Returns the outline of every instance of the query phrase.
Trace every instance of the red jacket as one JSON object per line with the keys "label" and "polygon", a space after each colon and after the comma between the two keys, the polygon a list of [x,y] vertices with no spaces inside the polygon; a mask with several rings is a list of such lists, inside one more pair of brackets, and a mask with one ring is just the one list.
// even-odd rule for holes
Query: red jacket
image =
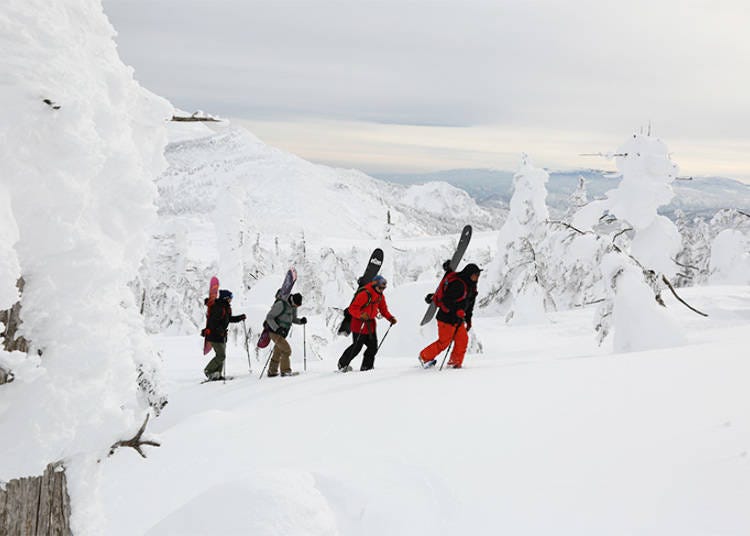
{"label": "red jacket", "polygon": [[[375,290],[373,282],[364,286],[357,294],[348,309],[351,316],[351,332],[361,334],[369,334],[375,332],[376,322],[375,318],[379,313],[389,321],[394,318],[389,311],[387,307],[385,296]],[[366,319],[361,318],[366,315]]]}

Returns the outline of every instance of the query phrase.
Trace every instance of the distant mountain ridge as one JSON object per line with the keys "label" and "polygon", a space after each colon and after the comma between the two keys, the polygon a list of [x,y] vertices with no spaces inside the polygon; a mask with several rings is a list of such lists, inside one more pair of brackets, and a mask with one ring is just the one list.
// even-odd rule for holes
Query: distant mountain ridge
{"label": "distant mountain ridge", "polygon": [[[726,208],[734,208],[745,211],[750,210],[750,186],[737,180],[721,177],[697,177],[692,180],[680,180],[674,182],[675,198],[668,206],[662,208],[661,212],[668,216],[673,216],[675,210],[679,209],[692,216],[712,216],[716,211]],[[417,184],[435,181],[443,181],[466,191],[482,206],[507,206],[512,194],[514,172],[488,169],[458,169],[416,174],[375,174],[377,178],[400,184]],[[619,183],[621,178],[608,171],[593,169],[582,169],[567,171],[549,171],[550,177],[547,187],[548,191],[547,203],[553,212],[562,213],[568,208],[568,198],[577,186],[579,177],[585,177],[589,199],[603,198],[608,190],[615,188]]]}

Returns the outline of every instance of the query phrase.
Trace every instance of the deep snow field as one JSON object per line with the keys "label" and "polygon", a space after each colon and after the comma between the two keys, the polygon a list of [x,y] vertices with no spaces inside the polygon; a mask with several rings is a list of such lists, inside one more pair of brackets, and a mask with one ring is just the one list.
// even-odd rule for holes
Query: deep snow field
{"label": "deep snow field", "polygon": [[[232,381],[200,384],[204,364],[199,337],[154,337],[164,358],[170,401],[162,416],[150,423],[148,431],[162,442],[162,448],[148,448],[148,460],[127,449],[105,462],[102,494],[110,535],[446,535],[451,534],[750,535],[750,287],[711,287],[683,289],[680,294],[711,317],[701,318],[665,296],[668,304],[688,333],[689,346],[619,355],[594,343],[591,308],[551,314],[549,324],[507,328],[499,317],[478,317],[473,327],[484,352],[467,354],[464,370],[422,370],[416,362],[417,351],[435,335],[435,325],[416,328],[424,307],[418,298],[431,288],[427,281],[387,289],[390,309],[399,319],[384,342],[373,372],[334,373],[338,356],[347,343],[343,338],[316,355],[311,349],[311,334],[326,329],[320,316],[307,325],[307,371],[294,378],[257,378],[267,354],[251,354],[252,374],[241,338],[228,349],[227,373],[238,376]],[[292,335],[293,368],[304,370],[302,331],[297,325]],[[380,321],[381,337],[388,323]]]}

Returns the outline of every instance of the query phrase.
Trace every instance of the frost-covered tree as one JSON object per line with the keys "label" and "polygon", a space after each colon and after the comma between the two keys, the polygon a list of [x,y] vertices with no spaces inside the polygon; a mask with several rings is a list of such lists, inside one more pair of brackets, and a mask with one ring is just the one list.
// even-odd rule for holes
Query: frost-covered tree
{"label": "frost-covered tree", "polygon": [[675,215],[675,224],[682,239],[682,248],[675,258],[675,262],[679,266],[679,270],[675,277],[675,286],[681,287],[699,285],[707,282],[711,244],[711,236],[710,227],[703,218],[695,218],[691,221],[682,210],[676,210]]}
{"label": "frost-covered tree", "polygon": [[547,223],[548,211],[546,204],[546,183],[549,177],[546,171],[533,166],[527,156],[523,155],[520,169],[514,176],[514,190],[507,219],[498,234],[498,251],[497,256],[482,279],[482,286],[488,289],[480,305],[485,306],[493,305],[506,313],[506,321],[517,323],[544,321],[546,309],[555,306],[547,289],[547,261],[543,254],[542,247],[548,231]]}
{"label": "frost-covered tree", "polygon": [[577,212],[589,203],[588,195],[586,187],[586,179],[579,175],[577,187],[568,199],[568,208],[564,216],[564,220],[569,222]]}
{"label": "frost-covered tree", "polygon": [[680,235],[671,220],[657,214],[657,208],[668,203],[674,195],[671,184],[677,174],[677,167],[671,160],[665,144],[657,138],[636,133],[619,150],[615,156],[616,164],[623,178],[618,187],[608,192],[606,200],[591,203],[574,216],[573,225],[584,232],[606,231],[611,248],[602,259],[602,273],[606,294],[605,299],[598,307],[595,324],[601,342],[614,327],[614,347],[616,351],[631,351],[679,344],[685,340],[681,330],[663,308],[660,295],[666,284],[675,274],[677,267],[673,260],[680,249]]}
{"label": "frost-covered tree", "polygon": [[379,273],[385,277],[388,281],[392,289],[397,284],[395,268],[395,251],[393,245],[393,222],[390,210],[387,211],[386,220],[383,231],[383,237],[380,246],[384,253],[383,264]]}
{"label": "frost-covered tree", "polygon": [[[15,245],[3,243],[1,266],[15,272],[12,248],[25,283],[21,299],[22,333],[31,347],[14,369],[16,380],[1,387],[4,404],[0,405],[0,428],[6,441],[0,441],[0,481],[42,472],[49,462],[64,461],[72,504],[72,529],[78,535],[103,533],[97,525],[97,486],[101,464],[113,444],[134,434],[149,411],[148,397],[158,397],[158,362],[128,283],[134,278],[149,239],[149,226],[156,220],[154,178],[164,169],[165,121],[174,111],[168,103],[141,88],[117,55],[113,30],[97,0],[62,0],[49,5],[11,0],[0,7],[0,71],[4,72],[0,85],[5,117],[0,124],[0,159],[3,163],[2,190],[7,193],[4,217],[14,219],[18,237]],[[1,297],[12,299],[10,291],[0,286]],[[17,274],[7,273],[10,283],[15,284]],[[139,382],[151,392],[143,393]]]}
{"label": "frost-covered tree", "polygon": [[715,284],[728,284],[745,285],[750,284],[750,238],[739,230],[733,229],[726,229],[718,234],[712,243],[710,263],[710,283]]}

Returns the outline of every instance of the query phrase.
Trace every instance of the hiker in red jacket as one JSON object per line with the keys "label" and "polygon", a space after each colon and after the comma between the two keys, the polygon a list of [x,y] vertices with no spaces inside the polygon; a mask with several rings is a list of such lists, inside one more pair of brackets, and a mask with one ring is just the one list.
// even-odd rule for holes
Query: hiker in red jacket
{"label": "hiker in red jacket", "polygon": [[348,309],[351,316],[351,331],[354,342],[343,353],[338,362],[338,371],[347,372],[352,370],[350,363],[361,350],[364,345],[366,347],[360,371],[365,371],[374,368],[374,360],[378,347],[378,341],[376,331],[376,317],[379,313],[393,325],[398,321],[388,310],[385,297],[383,293],[387,285],[386,279],[380,275],[376,275],[372,281],[361,288],[357,293]]}
{"label": "hiker in red jacket", "polygon": [[[468,332],[472,326],[472,318],[474,305],[477,294],[477,283],[481,270],[476,264],[471,263],[466,265],[461,272],[447,272],[442,281],[434,300],[439,309],[436,315],[438,327],[438,339],[420,352],[419,358],[424,368],[428,368],[436,364],[436,357],[454,341],[454,345],[449,360],[448,366],[452,368],[461,368],[468,343]],[[433,300],[432,295],[427,296]]]}

